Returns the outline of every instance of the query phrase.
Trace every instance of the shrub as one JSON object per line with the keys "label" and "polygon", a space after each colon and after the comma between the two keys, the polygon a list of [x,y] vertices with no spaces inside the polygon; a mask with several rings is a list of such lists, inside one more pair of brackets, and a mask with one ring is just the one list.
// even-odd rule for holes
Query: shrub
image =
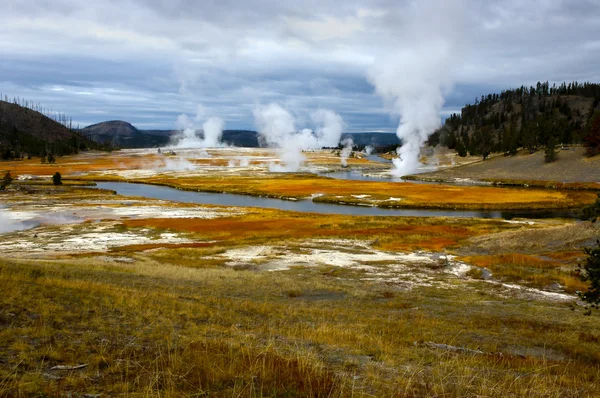
{"label": "shrub", "polygon": [[581,280],[590,282],[590,286],[587,292],[579,292],[578,294],[581,299],[596,308],[600,302],[600,240],[596,242],[596,247],[590,247],[583,249],[588,256],[585,263],[579,265],[579,273]]}
{"label": "shrub", "polygon": [[10,173],[10,171],[7,171],[4,176],[2,180],[0,182],[0,190],[5,190],[8,185],[10,185],[13,179]]}
{"label": "shrub", "polygon": [[594,203],[584,208],[583,207],[582,213],[580,218],[585,221],[590,220],[593,224],[597,219],[600,215],[600,194],[598,194],[598,197]]}
{"label": "shrub", "polygon": [[56,172],[52,177],[54,185],[62,185],[62,177],[60,173],[58,172]]}

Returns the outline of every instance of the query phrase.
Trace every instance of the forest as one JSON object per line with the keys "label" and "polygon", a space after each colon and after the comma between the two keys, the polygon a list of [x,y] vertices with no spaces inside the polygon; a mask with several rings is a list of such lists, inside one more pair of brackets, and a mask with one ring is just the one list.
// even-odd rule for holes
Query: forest
{"label": "forest", "polygon": [[474,155],[481,156],[485,159],[492,153],[516,154],[519,148],[525,148],[531,153],[543,148],[547,150],[547,161],[553,161],[553,151],[557,145],[567,146],[574,144],[582,144],[586,146],[588,155],[596,155],[600,150],[600,84],[571,82],[550,86],[548,82],[538,82],[536,86],[522,87],[482,96],[475,99],[474,103],[463,107],[460,114],[453,114],[447,118],[444,125],[429,138],[429,145],[440,144],[456,151],[461,156]]}

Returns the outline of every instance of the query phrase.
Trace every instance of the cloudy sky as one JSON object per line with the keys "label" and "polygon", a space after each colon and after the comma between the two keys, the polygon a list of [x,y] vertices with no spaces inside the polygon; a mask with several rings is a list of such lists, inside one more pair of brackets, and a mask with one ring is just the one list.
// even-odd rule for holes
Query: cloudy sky
{"label": "cloudy sky", "polygon": [[[428,69],[431,74],[444,73],[445,104],[441,110],[442,117],[483,94],[538,81],[600,81],[600,0],[480,0],[426,0],[428,10],[415,17],[414,2],[398,0],[275,0],[99,0],[86,2],[79,0],[3,0],[0,5],[0,92],[10,97],[19,96],[67,113],[80,125],[115,119],[127,120],[140,128],[173,128],[180,113],[194,115],[200,107],[204,115],[222,117],[228,128],[255,129],[252,112],[258,105],[276,102],[293,112],[300,122],[318,108],[332,109],[343,117],[347,131],[395,131],[398,116],[373,85],[380,72],[404,64],[418,70],[421,65],[410,56],[415,51],[435,52],[436,47],[426,40],[449,40],[453,45],[443,49],[451,52],[437,61],[438,68]],[[403,79],[402,73],[390,74],[395,79]]]}

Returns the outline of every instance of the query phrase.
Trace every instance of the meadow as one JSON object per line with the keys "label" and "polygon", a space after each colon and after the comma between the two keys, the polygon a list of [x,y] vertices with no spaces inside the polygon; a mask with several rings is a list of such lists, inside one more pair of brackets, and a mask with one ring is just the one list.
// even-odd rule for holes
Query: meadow
{"label": "meadow", "polygon": [[[574,292],[588,287],[576,277],[577,264],[584,258],[582,248],[600,236],[599,225],[571,220],[520,220],[326,215],[253,208],[230,208],[169,202],[119,195],[75,185],[51,186],[46,180],[27,177],[0,194],[0,199],[17,223],[28,217],[39,222],[37,227],[0,234],[0,396],[294,396],[363,397],[382,396],[507,397],[514,396],[575,397],[600,395],[600,314],[585,316]],[[399,195],[416,204],[428,202],[458,207],[487,203],[500,208],[504,197],[509,203],[545,207],[557,202],[569,207],[587,203],[590,192],[338,181],[304,174],[280,175],[260,174],[250,165],[227,176],[226,169],[209,176],[187,172],[146,174],[138,179],[180,187],[298,198],[318,193],[349,198],[368,194],[381,199]],[[59,164],[6,163],[14,176],[50,176],[58,169],[75,183],[100,177],[131,180],[127,174],[142,157],[121,156],[112,167],[108,159],[87,154],[59,160]]]}

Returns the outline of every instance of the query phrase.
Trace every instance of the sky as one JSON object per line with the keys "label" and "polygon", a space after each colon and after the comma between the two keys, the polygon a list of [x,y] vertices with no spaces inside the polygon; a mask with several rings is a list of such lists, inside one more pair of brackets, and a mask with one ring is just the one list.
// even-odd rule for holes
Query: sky
{"label": "sky", "polygon": [[[378,72],[393,62],[418,68],[410,54],[423,48],[434,52],[436,47],[422,43],[430,30],[453,39],[452,53],[431,73],[444,73],[444,102],[440,112],[441,119],[484,94],[539,81],[559,82],[576,80],[600,82],[600,0],[437,0],[427,0],[434,18],[422,13],[417,25],[411,15],[416,2],[399,0],[277,0],[94,0],[3,0],[0,5],[0,92],[12,98],[18,96],[71,116],[81,126],[108,120],[125,120],[142,129],[173,129],[180,114],[222,117],[227,129],[256,129],[252,111],[263,104],[278,103],[293,113],[299,125],[310,120],[311,113],[320,108],[331,109],[343,117],[346,132],[374,131],[395,132],[399,116],[375,87]],[[402,73],[394,74],[393,79],[402,79]]]}

